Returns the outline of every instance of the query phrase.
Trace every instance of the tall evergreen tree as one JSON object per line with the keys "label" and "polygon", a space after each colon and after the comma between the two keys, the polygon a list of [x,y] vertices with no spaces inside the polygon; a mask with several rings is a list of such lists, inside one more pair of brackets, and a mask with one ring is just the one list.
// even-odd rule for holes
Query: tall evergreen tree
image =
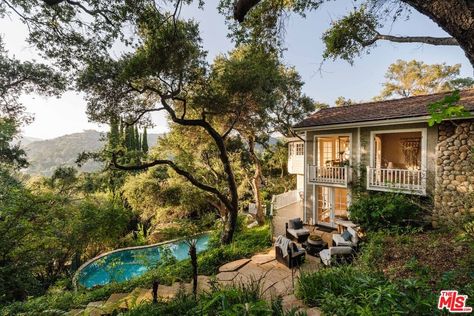
{"label": "tall evergreen tree", "polygon": [[120,118],[120,122],[119,133],[120,144],[124,147],[126,147],[125,138],[125,130],[124,123],[122,118]]}
{"label": "tall evergreen tree", "polygon": [[144,153],[148,153],[149,148],[148,144],[147,135],[147,130],[145,126],[142,138],[142,150]]}
{"label": "tall evergreen tree", "polygon": [[109,150],[113,150],[117,148],[119,146],[120,142],[119,120],[117,116],[115,116],[110,117],[110,124],[109,122],[110,127],[110,131],[108,135],[108,144]]}
{"label": "tall evergreen tree", "polygon": [[127,126],[125,129],[125,143],[127,151],[129,151],[133,150],[133,135],[134,137],[133,127],[131,126]]}
{"label": "tall evergreen tree", "polygon": [[140,138],[138,128],[139,127],[135,126],[134,131],[134,150],[139,151],[141,148]]}

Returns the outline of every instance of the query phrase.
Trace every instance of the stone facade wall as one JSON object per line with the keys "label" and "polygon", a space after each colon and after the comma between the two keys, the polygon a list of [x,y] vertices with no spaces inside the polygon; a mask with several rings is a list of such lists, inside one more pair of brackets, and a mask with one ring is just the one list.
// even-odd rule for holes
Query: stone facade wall
{"label": "stone facade wall", "polygon": [[473,195],[474,189],[474,156],[472,152],[474,145],[474,120],[467,121],[443,122],[438,127],[438,142],[436,150],[436,171],[434,203],[435,207],[432,218],[432,223],[434,227],[453,224],[458,219],[469,212],[474,213]]}

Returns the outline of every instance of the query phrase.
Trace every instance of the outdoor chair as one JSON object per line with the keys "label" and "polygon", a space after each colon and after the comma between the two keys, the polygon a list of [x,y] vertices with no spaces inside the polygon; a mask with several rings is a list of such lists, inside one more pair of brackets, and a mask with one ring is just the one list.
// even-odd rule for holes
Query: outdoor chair
{"label": "outdoor chair", "polygon": [[302,220],[299,218],[294,218],[296,219],[292,219],[287,223],[285,223],[285,225],[286,237],[292,240],[296,240],[297,242],[302,243],[306,241],[310,234],[309,230],[305,228],[304,228]]}
{"label": "outdoor chair", "polygon": [[319,254],[321,261],[324,265],[329,266],[334,262],[339,263],[345,262],[349,262],[352,260],[353,256],[353,250],[351,247],[345,246],[340,246],[338,247],[331,247],[327,249],[322,250]]}
{"label": "outdoor chair", "polygon": [[340,246],[357,247],[357,246],[359,239],[357,233],[352,227],[348,227],[342,234],[333,234],[333,245],[338,246]]}
{"label": "outdoor chair", "polygon": [[287,252],[288,252],[287,256],[283,256],[283,251],[279,246],[275,246],[275,250],[276,260],[291,269],[292,268],[300,266],[304,261],[305,256],[306,252],[303,248],[299,248],[296,243],[292,242],[289,242],[288,245]]}

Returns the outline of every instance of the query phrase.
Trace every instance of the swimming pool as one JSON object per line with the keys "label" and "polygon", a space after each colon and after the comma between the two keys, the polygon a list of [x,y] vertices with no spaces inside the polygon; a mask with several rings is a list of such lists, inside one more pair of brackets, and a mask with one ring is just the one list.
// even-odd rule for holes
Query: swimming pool
{"label": "swimming pool", "polygon": [[[188,256],[189,247],[184,240],[175,240],[173,241],[147,246],[127,248],[113,251],[97,257],[89,261],[79,268],[75,276],[75,284],[90,288],[100,285],[105,285],[112,282],[122,282],[141,275],[151,268],[158,264],[162,254],[165,253],[165,248],[169,249],[169,252],[178,260],[186,259]],[[194,237],[197,241],[197,253],[207,249],[208,248],[209,234],[202,234]]]}

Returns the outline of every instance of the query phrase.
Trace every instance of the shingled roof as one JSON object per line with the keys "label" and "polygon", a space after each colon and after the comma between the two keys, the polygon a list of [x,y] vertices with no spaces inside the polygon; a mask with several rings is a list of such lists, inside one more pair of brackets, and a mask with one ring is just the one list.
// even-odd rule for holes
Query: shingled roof
{"label": "shingled roof", "polygon": [[[450,92],[433,94],[409,97],[408,98],[362,103],[348,106],[334,107],[319,110],[294,126],[294,128],[300,128],[351,123],[365,122],[406,118],[428,116],[427,105],[440,100]],[[464,105],[467,110],[474,111],[474,89],[467,89],[460,92],[461,98],[459,104]]]}

